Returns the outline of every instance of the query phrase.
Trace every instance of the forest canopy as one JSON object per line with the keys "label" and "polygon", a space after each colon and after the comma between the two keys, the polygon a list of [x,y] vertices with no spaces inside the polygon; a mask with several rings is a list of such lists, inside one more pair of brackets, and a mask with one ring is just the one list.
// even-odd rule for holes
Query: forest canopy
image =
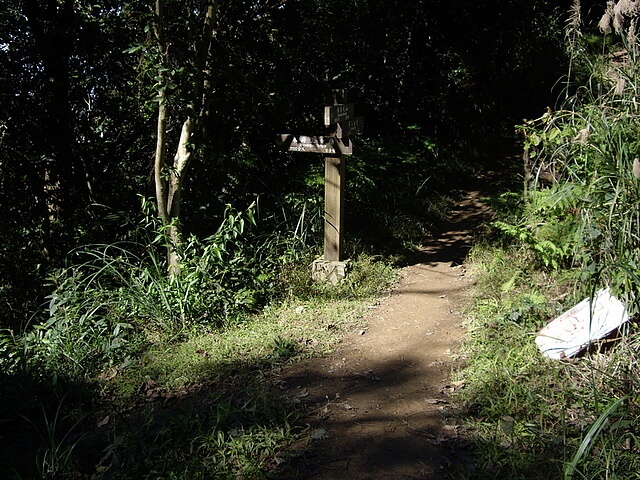
{"label": "forest canopy", "polygon": [[[405,139],[417,129],[438,145],[493,141],[502,126],[536,115],[548,99],[554,83],[564,70],[566,54],[561,43],[563,5],[556,2],[511,0],[505,2],[274,0],[235,1],[89,2],[69,0],[4,0],[0,15],[0,192],[7,200],[1,237],[2,323],[13,328],[21,324],[44,293],[40,286],[52,268],[62,267],[72,249],[88,243],[110,243],[132,236],[132,227],[141,219],[140,198],[153,198],[153,157],[156,150],[158,107],[166,108],[166,158],[173,158],[179,147],[179,133],[187,118],[198,118],[197,133],[188,146],[191,165],[184,175],[181,223],[186,231],[208,236],[217,230],[227,203],[243,209],[260,195],[281,196],[297,193],[309,174],[299,160],[276,150],[275,133],[314,131],[321,129],[320,111],[329,88],[346,88],[366,121],[366,140]],[[203,31],[208,7],[212,7],[208,38]]]}
{"label": "forest canopy", "polygon": [[[300,434],[289,405],[268,397],[262,372],[301,353],[324,348],[321,338],[340,335],[353,316],[393,281],[395,265],[402,265],[447,222],[447,213],[483,169],[499,167],[505,181],[520,181],[523,140],[529,168],[566,165],[555,146],[571,128],[560,134],[539,118],[564,120],[556,106],[581,95],[578,49],[596,46],[577,41],[579,28],[565,21],[573,3],[572,18],[600,16],[603,10],[579,2],[540,0],[461,1],[431,0],[154,0],[144,1],[0,0],[0,196],[5,200],[0,235],[0,402],[7,407],[1,421],[0,471],[16,478],[76,478],[136,478],[160,471],[184,475],[190,468],[207,478],[260,478],[286,443]],[[364,119],[364,131],[352,137],[353,153],[346,162],[346,248],[353,270],[341,284],[328,286],[311,282],[309,266],[322,252],[324,166],[321,154],[284,152],[276,140],[279,134],[324,135],[323,107],[338,88]],[[525,240],[539,266],[551,270],[570,264],[570,243],[535,236],[548,230],[502,221],[501,241]],[[151,402],[195,393],[209,396],[194,410],[164,424]],[[319,321],[307,303],[335,311]],[[313,324],[314,336],[299,332],[297,320]],[[530,176],[532,199],[542,198]],[[536,215],[557,214],[545,204]],[[277,308],[287,309],[290,317],[280,318]],[[577,142],[567,141],[569,159]],[[141,425],[127,423],[137,415]]]}

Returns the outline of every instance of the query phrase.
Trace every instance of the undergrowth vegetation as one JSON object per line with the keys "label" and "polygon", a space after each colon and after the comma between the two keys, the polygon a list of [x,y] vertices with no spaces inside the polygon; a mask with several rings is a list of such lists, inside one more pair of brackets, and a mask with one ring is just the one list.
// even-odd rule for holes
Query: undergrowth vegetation
{"label": "undergrowth vegetation", "polygon": [[[0,376],[3,406],[1,469],[6,478],[147,478],[156,474],[159,478],[268,478],[288,461],[288,447],[304,433],[304,426],[297,422],[295,404],[278,390],[273,371],[284,362],[329,351],[342,335],[357,328],[367,306],[395,278],[392,266],[364,255],[352,260],[350,276],[336,287],[312,283],[307,264],[289,265],[286,294],[273,304],[251,303],[249,311],[244,294],[238,302],[232,294],[216,295],[217,290],[207,292],[202,284],[182,286],[180,280],[143,271],[143,264],[132,261],[131,253],[118,248],[116,255],[81,264],[82,275],[67,277],[57,287],[48,306],[50,319],[29,329],[23,336],[3,336],[3,371]],[[225,279],[214,271],[201,273],[208,283]],[[209,303],[198,304],[199,295],[209,294]],[[199,289],[192,298],[187,288]],[[185,268],[181,275],[194,274]],[[247,289],[253,279],[242,284]]]}
{"label": "undergrowth vegetation", "polygon": [[[461,475],[467,478],[553,479],[640,478],[640,404],[637,393],[640,383],[637,327],[640,287],[639,267],[640,249],[640,112],[637,101],[638,61],[635,33],[636,12],[620,10],[629,2],[609,2],[614,23],[622,41],[600,38],[601,51],[588,55],[596,36],[578,33],[580,2],[575,2],[567,40],[574,54],[573,75],[560,108],[517,127],[524,139],[524,190],[504,194],[497,203],[499,219],[494,222],[486,244],[475,246],[469,261],[478,281],[470,309],[466,360],[460,376],[465,385],[460,400],[475,453],[474,466]],[[558,361],[543,356],[534,342],[536,331],[598,289],[607,287],[624,303],[632,320],[610,337],[593,343],[579,357]]]}
{"label": "undergrowth vegetation", "polygon": [[[347,212],[354,217],[348,235],[349,274],[336,286],[312,281],[310,269],[322,238],[321,182],[316,182],[317,170],[310,168],[305,191],[293,191],[276,203],[260,198],[240,210],[228,205],[216,231],[208,236],[189,235],[178,247],[179,267],[168,276],[165,255],[168,236],[159,225],[152,203],[143,199],[139,222],[122,219],[128,227],[120,243],[86,245],[71,252],[64,267],[53,271],[48,279],[46,301],[21,331],[0,331],[0,401],[4,406],[0,419],[0,474],[5,478],[195,478],[273,478],[287,466],[292,444],[305,440],[305,427],[297,420],[295,403],[277,388],[277,366],[297,359],[329,352],[341,336],[360,327],[363,313],[395,279],[394,262],[402,262],[412,245],[424,241],[451,201],[441,179],[448,171],[433,142],[416,133],[413,140],[401,148],[372,143],[351,160],[355,183]],[[449,151],[446,163],[460,177],[462,166]],[[387,184],[382,195],[376,187],[382,178]]]}
{"label": "undergrowth vegetation", "polygon": [[[457,5],[445,2],[253,2],[250,8],[236,8],[233,2],[157,2],[155,12],[142,2],[14,2],[0,10],[0,77],[4,114],[0,120],[0,190],[8,201],[0,245],[0,477],[13,479],[274,478],[286,468],[289,445],[305,439],[305,428],[296,417],[296,404],[283,397],[273,376],[281,364],[331,350],[339,336],[358,327],[362,313],[394,279],[393,264],[402,264],[413,246],[428,238],[481,162],[475,153],[494,142],[507,120],[498,117],[528,109],[564,59],[556,45],[555,1],[518,1]],[[316,154],[294,156],[275,150],[274,132],[321,132],[322,95],[336,86],[350,90],[367,117],[368,138],[359,138],[347,168],[347,256],[352,260],[348,277],[336,287],[311,282],[309,267],[321,249],[323,165]],[[199,109],[198,129],[180,147],[195,171],[173,199],[184,198],[182,221],[160,225],[148,196],[150,159],[156,131],[180,135],[180,124]],[[535,247],[529,257],[550,268],[566,266],[579,241],[562,242],[563,234],[550,228],[543,241],[537,230],[508,218],[501,227]],[[543,304],[541,292],[508,314],[510,326],[534,317]],[[519,275],[505,279],[503,300],[520,287]],[[614,233],[602,217],[593,241]],[[210,30],[215,42],[210,49],[196,37]],[[180,169],[157,171],[160,185]],[[344,29],[336,18],[349,18],[353,28]],[[206,57],[216,68],[195,68]],[[158,107],[158,128],[149,120]],[[340,51],[340,62],[323,52]],[[178,262],[167,266],[167,249]],[[461,23],[456,30],[449,27],[453,16]],[[215,23],[208,15],[219,4]],[[612,273],[596,267],[602,279]],[[159,140],[157,158],[165,156]]]}

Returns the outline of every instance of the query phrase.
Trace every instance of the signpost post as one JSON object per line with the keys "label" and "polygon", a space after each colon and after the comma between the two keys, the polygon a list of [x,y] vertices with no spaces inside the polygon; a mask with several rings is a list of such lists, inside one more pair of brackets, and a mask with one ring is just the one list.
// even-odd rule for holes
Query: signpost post
{"label": "signpost post", "polygon": [[334,104],[325,106],[324,113],[324,125],[330,133],[326,136],[279,135],[278,141],[287,151],[319,153],[325,155],[325,193],[324,198],[325,204],[324,227],[324,256],[313,263],[313,279],[329,281],[335,285],[345,277],[348,263],[344,259],[343,245],[344,241],[344,209],[346,156],[353,153],[353,144],[349,135],[362,132],[364,122],[363,117],[354,117],[354,104],[344,103],[337,103],[338,94],[333,92]]}

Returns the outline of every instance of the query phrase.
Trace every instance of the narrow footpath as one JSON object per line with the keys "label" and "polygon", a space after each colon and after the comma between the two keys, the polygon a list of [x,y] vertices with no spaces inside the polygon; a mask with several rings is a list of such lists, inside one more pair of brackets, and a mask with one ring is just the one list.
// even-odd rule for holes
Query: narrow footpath
{"label": "narrow footpath", "polygon": [[461,309],[468,288],[474,281],[467,274],[463,263],[479,226],[490,218],[490,210],[481,200],[481,191],[472,191],[456,205],[442,231],[418,253],[409,266],[403,269],[401,279],[388,296],[371,308],[366,327],[347,336],[331,356],[312,359],[285,368],[281,375],[290,389],[289,394],[304,405],[313,437],[305,452],[292,466],[291,478],[309,478],[326,480],[441,479],[463,456],[464,442],[447,410],[448,394],[458,386],[450,382],[450,374],[456,363],[464,331]]}

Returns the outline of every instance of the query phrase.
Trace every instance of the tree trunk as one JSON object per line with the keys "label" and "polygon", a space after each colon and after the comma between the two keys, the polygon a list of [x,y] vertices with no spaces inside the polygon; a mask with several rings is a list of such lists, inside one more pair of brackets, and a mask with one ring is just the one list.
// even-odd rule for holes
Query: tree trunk
{"label": "tree trunk", "polygon": [[174,167],[170,174],[168,189],[166,193],[166,208],[169,215],[169,221],[167,234],[169,239],[167,257],[168,268],[170,274],[175,274],[180,272],[180,261],[177,249],[183,240],[180,219],[181,198],[184,179],[189,162],[191,158],[191,153],[188,149],[188,140],[193,134],[191,126],[193,124],[189,118],[183,125],[177,152],[174,159]]}
{"label": "tree trunk", "polygon": [[195,84],[186,86],[191,88],[190,103],[185,106],[186,118],[182,124],[181,131],[172,165],[167,165],[166,154],[168,140],[167,133],[170,121],[167,103],[167,87],[170,81],[166,73],[170,64],[168,45],[163,27],[163,19],[162,0],[156,0],[155,7],[156,20],[154,30],[158,47],[161,54],[162,64],[158,71],[158,75],[161,79],[158,90],[158,108],[157,137],[154,168],[155,187],[158,212],[163,224],[168,241],[167,250],[167,262],[169,274],[175,274],[180,272],[179,245],[183,242],[180,221],[180,208],[183,185],[187,169],[197,145],[197,139],[209,101],[211,67],[210,50],[214,32],[214,18],[217,12],[218,1],[209,1],[203,24],[202,35],[198,44],[193,62],[197,72]]}

